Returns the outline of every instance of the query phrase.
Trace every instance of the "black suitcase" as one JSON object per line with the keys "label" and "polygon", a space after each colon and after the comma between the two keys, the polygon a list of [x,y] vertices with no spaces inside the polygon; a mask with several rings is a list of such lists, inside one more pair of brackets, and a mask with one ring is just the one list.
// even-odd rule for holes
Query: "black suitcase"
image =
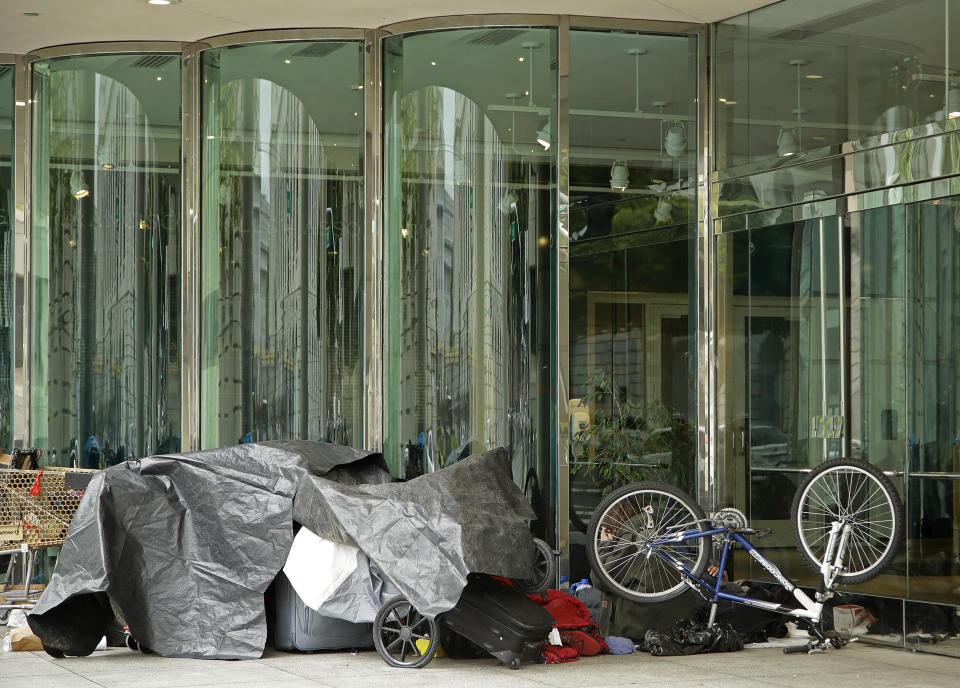
{"label": "black suitcase", "polygon": [[373,647],[372,623],[355,623],[323,616],[307,606],[297,594],[282,570],[275,580],[275,614],[274,645],[277,650],[292,650],[307,651]]}
{"label": "black suitcase", "polygon": [[545,608],[514,589],[486,576],[474,576],[469,580],[457,604],[453,609],[438,616],[437,620],[439,625],[462,636],[476,644],[515,670],[522,663],[543,661],[542,649],[555,622],[553,617]]}

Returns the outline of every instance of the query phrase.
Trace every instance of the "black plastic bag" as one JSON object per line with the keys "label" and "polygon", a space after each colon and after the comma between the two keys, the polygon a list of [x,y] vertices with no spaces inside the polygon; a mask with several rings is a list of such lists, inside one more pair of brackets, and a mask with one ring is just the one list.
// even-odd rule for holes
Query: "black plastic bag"
{"label": "black plastic bag", "polygon": [[740,637],[734,628],[728,624],[722,623],[709,627],[704,623],[682,620],[671,627],[664,629],[650,629],[646,631],[643,646],[653,656],[678,656],[717,652],[729,652],[742,650],[744,646]]}

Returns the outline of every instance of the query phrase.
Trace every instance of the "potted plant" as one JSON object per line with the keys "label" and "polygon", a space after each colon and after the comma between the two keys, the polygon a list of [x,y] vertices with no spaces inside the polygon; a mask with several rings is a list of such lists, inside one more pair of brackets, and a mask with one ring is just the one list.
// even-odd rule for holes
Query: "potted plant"
{"label": "potted plant", "polygon": [[601,490],[601,498],[616,488],[643,479],[668,482],[688,491],[693,487],[695,446],[693,428],[684,417],[671,414],[670,410],[660,399],[644,406],[636,397],[617,387],[606,371],[597,370],[586,383],[590,393],[579,403],[590,408],[592,417],[586,425],[575,432],[574,462],[571,467],[572,475],[585,472]]}

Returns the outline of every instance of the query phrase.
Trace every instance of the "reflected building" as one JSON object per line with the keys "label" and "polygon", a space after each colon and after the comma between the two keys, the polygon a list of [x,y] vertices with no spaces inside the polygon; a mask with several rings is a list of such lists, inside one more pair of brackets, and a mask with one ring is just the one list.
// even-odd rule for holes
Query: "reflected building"
{"label": "reflected building", "polygon": [[[793,0],[736,5],[719,0],[702,22],[512,14],[424,19],[372,28],[325,29],[291,28],[231,34],[228,26],[159,43],[86,43],[65,33],[62,46],[27,45],[0,29],[0,108],[0,447],[39,445],[54,463],[100,467],[157,453],[288,438],[320,439],[381,449],[395,476],[407,480],[497,446],[509,449],[514,479],[537,513],[532,529],[560,549],[560,570],[576,580],[589,574],[586,525],[603,495],[635,479],[663,480],[693,493],[708,511],[731,506],[774,533],[764,548],[783,572],[806,586],[814,580],[793,547],[789,511],[795,486],[815,467],[841,455],[868,461],[889,473],[907,508],[906,536],[894,565],[856,591],[885,623],[887,642],[918,648],[913,611],[936,608],[955,622],[960,595],[960,365],[955,354],[960,307],[960,50],[949,49],[960,28],[959,0],[894,3],[840,0],[826,10]],[[762,577],[757,565],[739,551],[731,564],[736,577]],[[955,627],[926,650],[954,653]]]}

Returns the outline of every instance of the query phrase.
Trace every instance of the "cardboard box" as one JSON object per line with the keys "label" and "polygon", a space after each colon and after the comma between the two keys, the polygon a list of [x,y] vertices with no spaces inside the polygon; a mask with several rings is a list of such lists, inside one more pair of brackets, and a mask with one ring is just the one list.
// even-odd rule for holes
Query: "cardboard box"
{"label": "cardboard box", "polygon": [[11,651],[43,651],[43,647],[39,638],[33,634],[29,627],[22,627],[11,630],[8,637],[10,641]]}

